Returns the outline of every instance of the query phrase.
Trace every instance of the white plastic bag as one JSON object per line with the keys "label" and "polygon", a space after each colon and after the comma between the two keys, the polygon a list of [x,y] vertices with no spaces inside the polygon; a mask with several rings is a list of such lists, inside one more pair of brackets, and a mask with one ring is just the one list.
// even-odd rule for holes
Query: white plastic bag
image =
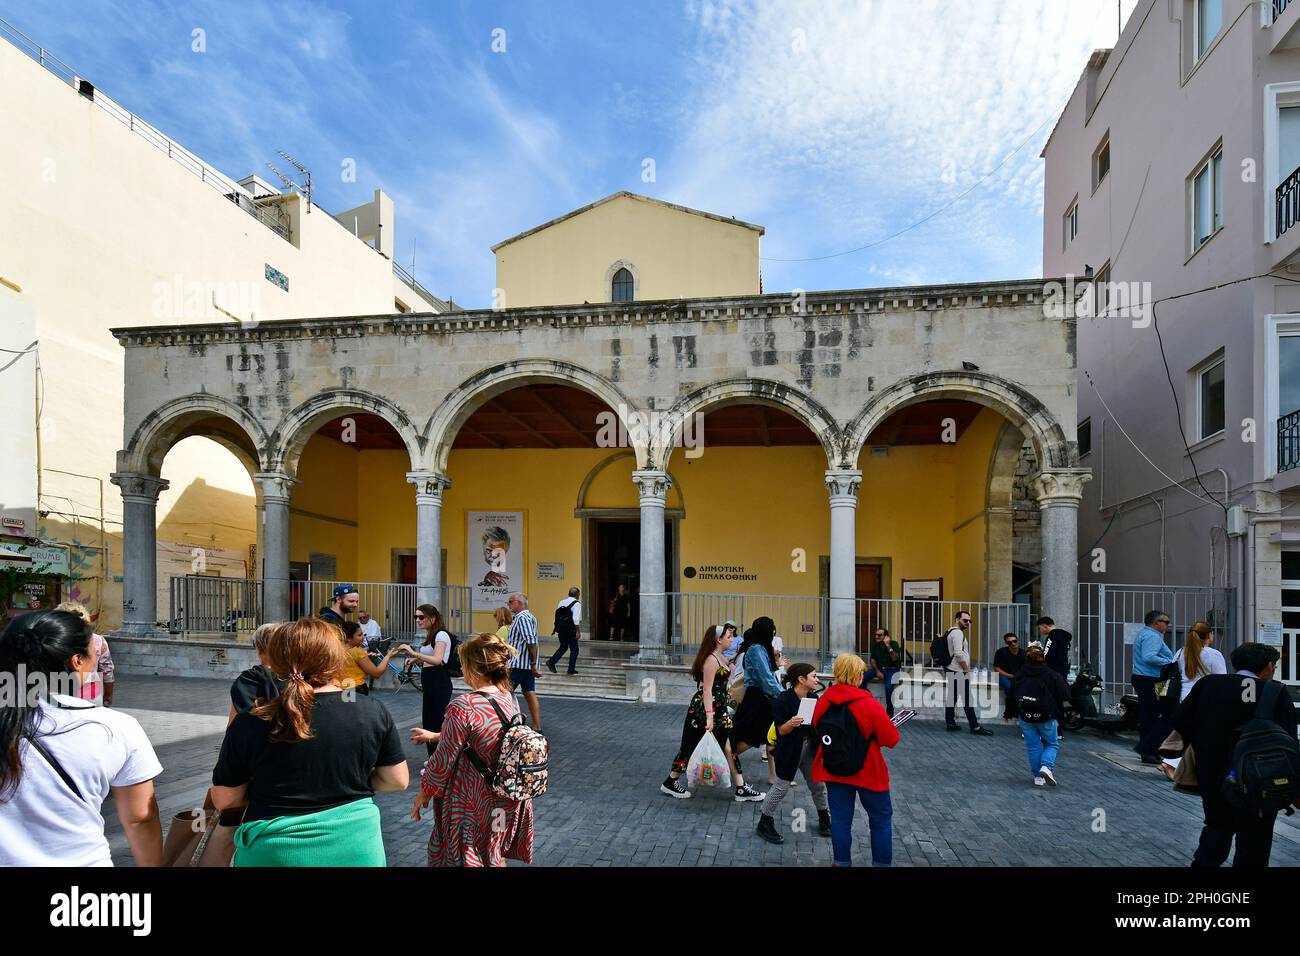
{"label": "white plastic bag", "polygon": [[714,787],[729,788],[731,784],[729,766],[722,748],[713,733],[705,733],[689,759],[687,770],[687,783],[689,787]]}

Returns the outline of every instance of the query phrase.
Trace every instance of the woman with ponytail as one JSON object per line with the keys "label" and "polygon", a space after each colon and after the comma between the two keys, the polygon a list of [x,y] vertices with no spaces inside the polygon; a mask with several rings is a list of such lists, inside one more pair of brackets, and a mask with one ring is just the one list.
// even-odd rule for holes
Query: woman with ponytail
{"label": "woman with ponytail", "polygon": [[406,790],[409,773],[398,732],[386,708],[375,700],[343,689],[337,680],[346,660],[336,627],[325,620],[310,618],[277,626],[266,640],[267,667],[284,684],[280,695],[236,716],[228,726],[213,777],[212,799],[218,810],[248,804],[244,820],[235,835],[235,866],[386,866],[379,812],[372,799],[375,792]]}
{"label": "woman with ponytail", "polygon": [[10,620],[0,639],[0,866],[113,866],[101,806],[111,791],[137,866],[156,866],[161,863],[162,834],[152,780],[163,770],[145,733],[134,717],[80,698],[81,689],[95,681],[97,663],[90,625],[76,614],[63,611],[38,611]]}
{"label": "woman with ponytail", "polygon": [[472,692],[454,697],[447,708],[440,733],[417,728],[411,732],[412,742],[436,745],[423,771],[420,790],[414,802],[412,818],[420,821],[422,812],[432,804],[434,820],[428,844],[428,864],[432,867],[464,867],[505,866],[506,859],[533,862],[533,810],[531,800],[514,801],[497,796],[488,786],[480,767],[495,768],[501,751],[505,725],[519,717],[519,708],[511,689],[510,663],[515,651],[512,645],[495,633],[481,633],[463,642],[458,649],[464,679]]}
{"label": "woman with ponytail", "polygon": [[[1206,622],[1197,621],[1187,630],[1183,646],[1176,654],[1174,660],[1178,664],[1180,675],[1180,702],[1186,699],[1195,684],[1206,674],[1227,674],[1226,662],[1221,652],[1211,646],[1216,635]],[[1163,758],[1160,768],[1169,780],[1175,779],[1175,772],[1181,758]]]}

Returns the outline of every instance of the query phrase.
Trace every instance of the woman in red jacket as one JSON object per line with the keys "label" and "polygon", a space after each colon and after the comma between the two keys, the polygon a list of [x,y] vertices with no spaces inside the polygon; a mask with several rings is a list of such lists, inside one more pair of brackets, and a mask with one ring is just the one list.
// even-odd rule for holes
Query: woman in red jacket
{"label": "woman in red jacket", "polygon": [[[880,747],[895,747],[899,740],[899,732],[882,707],[870,693],[859,688],[865,667],[861,658],[851,652],[838,655],[833,664],[834,684],[823,693],[816,706],[813,719],[814,738],[819,743],[812,770],[814,781],[826,783],[831,818],[833,866],[851,866],[852,827],[855,800],[860,801],[869,818],[873,866],[892,866],[892,807],[889,790],[889,774]],[[835,776],[827,770],[823,761],[823,750],[831,738],[820,726],[829,708],[842,706],[848,709],[867,744],[866,758],[857,772],[847,776]]]}

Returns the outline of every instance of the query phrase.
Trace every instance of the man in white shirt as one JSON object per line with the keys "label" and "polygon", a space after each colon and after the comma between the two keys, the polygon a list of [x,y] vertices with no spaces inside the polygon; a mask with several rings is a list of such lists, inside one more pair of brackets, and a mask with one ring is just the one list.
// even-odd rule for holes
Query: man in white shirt
{"label": "man in white shirt", "polygon": [[382,631],[377,622],[373,620],[365,610],[359,610],[358,615],[358,621],[360,625],[363,637],[362,644],[363,648],[369,649],[373,642],[382,638]]}
{"label": "man in white shirt", "polygon": [[556,653],[547,661],[547,665],[552,673],[557,673],[556,664],[568,649],[570,653],[568,674],[577,675],[576,666],[581,619],[581,605],[579,601],[580,591],[576,586],[568,591],[568,596],[557,605],[553,633],[559,637],[559,647]]}
{"label": "man in white shirt", "polygon": [[956,613],[953,624],[946,636],[950,660],[945,669],[945,721],[947,730],[956,731],[960,729],[954,717],[958,695],[963,695],[965,713],[971,733],[978,736],[992,736],[992,732],[980,725],[970,695],[971,663],[968,640],[966,633],[972,623],[970,613],[963,610]]}

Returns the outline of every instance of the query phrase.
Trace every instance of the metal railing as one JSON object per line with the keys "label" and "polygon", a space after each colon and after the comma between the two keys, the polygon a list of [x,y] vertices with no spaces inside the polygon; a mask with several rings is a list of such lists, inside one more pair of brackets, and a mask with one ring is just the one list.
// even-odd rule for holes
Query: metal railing
{"label": "metal railing", "polygon": [[[248,636],[264,619],[263,580],[201,576],[175,576],[170,579],[168,631],[180,634],[217,634]],[[372,582],[347,582],[356,588],[361,599],[357,609],[367,611],[386,637],[396,636],[406,640],[417,636],[414,619],[415,609],[421,602],[417,597],[416,585]],[[432,603],[443,613],[448,629],[463,637],[472,631],[472,588],[447,584]],[[308,580],[290,582],[290,619],[312,616],[332,602],[335,581]]]}
{"label": "metal railing", "polygon": [[1281,472],[1300,467],[1300,409],[1279,417],[1277,424],[1277,472]]}
{"label": "metal railing", "polygon": [[1197,621],[1205,621],[1214,630],[1216,647],[1227,658],[1235,644],[1235,589],[1223,588],[1120,584],[1081,582],[1078,587],[1078,624],[1072,648],[1072,658],[1076,664],[1088,662],[1101,679],[1104,703],[1110,706],[1128,691],[1132,666],[1132,643],[1148,611],[1159,610],[1169,615],[1171,622],[1165,641],[1175,653],[1181,647],[1186,630]]}
{"label": "metal railing", "polygon": [[1300,216],[1300,168],[1296,168],[1277,188],[1275,194],[1275,237],[1279,238],[1295,225]]}
{"label": "metal railing", "polygon": [[188,575],[170,577],[168,630],[174,634],[217,633],[229,636],[249,636],[262,620],[262,581],[254,579]]}
{"label": "metal railing", "polygon": [[253,217],[286,240],[290,241],[289,218],[279,205],[280,197],[255,199],[233,180],[202,161],[194,154],[133,113],[112,100],[101,90],[92,86],[72,68],[5,20],[0,18],[0,36],[80,93],[89,94],[88,98],[111,116],[196,176]]}
{"label": "metal railing", "polygon": [[1273,20],[1275,21],[1282,15],[1289,5],[1290,0],[1272,0],[1272,6]]}
{"label": "metal railing", "polygon": [[[693,654],[708,627],[730,619],[739,623],[742,633],[757,617],[771,617],[787,657],[822,661],[830,655],[829,631],[830,599],[823,596],[748,594],[714,594],[669,592],[670,651],[685,655]],[[923,601],[896,599],[852,599],[855,647],[862,655],[868,654],[875,628],[885,626],[918,665],[930,665],[930,642],[936,635],[946,633],[959,610],[969,612],[973,621],[968,633],[973,667],[988,667],[1005,633],[1014,632],[1023,639],[1029,636],[1030,612],[1028,605],[995,602]]]}

